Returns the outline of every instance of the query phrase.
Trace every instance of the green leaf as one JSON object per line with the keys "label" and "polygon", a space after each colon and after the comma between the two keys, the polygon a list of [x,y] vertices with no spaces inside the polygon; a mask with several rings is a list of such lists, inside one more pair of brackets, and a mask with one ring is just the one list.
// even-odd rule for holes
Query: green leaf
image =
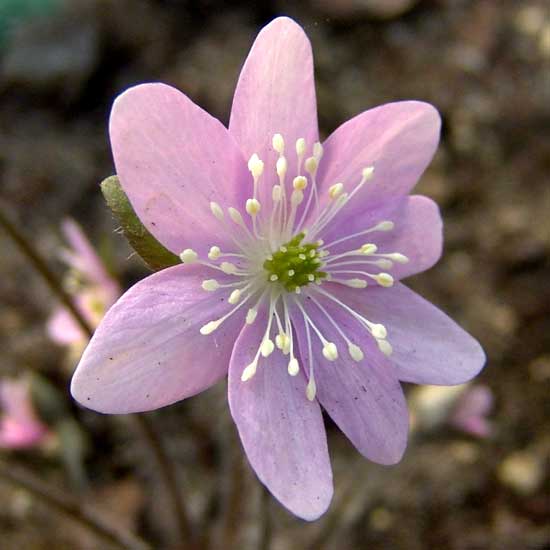
{"label": "green leaf", "polygon": [[146,229],[137,216],[121,186],[117,175],[106,178],[101,184],[101,189],[107,204],[120,224],[124,234],[132,247],[143,260],[152,270],[157,271],[181,263],[179,257],[171,252],[155,239],[151,233]]}

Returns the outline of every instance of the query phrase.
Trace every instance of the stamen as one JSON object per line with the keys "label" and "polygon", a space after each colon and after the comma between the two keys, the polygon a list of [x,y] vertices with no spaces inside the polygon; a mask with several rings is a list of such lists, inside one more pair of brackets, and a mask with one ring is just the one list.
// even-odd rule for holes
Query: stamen
{"label": "stamen", "polygon": [[234,290],[233,290],[228,299],[228,303],[232,304],[233,305],[239,302],[242,292],[242,290],[236,289]]}
{"label": "stamen", "polygon": [[313,365],[312,349],[311,340],[311,336],[308,323],[303,310],[301,311],[304,316],[304,321],[308,351],[309,367],[309,377],[308,383],[306,387],[306,396],[309,401],[314,401],[316,394],[316,386],[314,378]]}
{"label": "stamen", "polygon": [[284,149],[285,145],[284,140],[282,135],[278,133],[275,133],[272,140],[273,149],[278,153],[281,155],[284,154]]}
{"label": "stamen", "polygon": [[288,365],[288,373],[292,376],[296,376],[299,372],[299,364],[296,358],[292,357],[289,362]]}
{"label": "stamen", "polygon": [[330,187],[328,192],[329,196],[332,200],[334,200],[339,196],[341,195],[344,189],[344,185],[341,183],[336,183]]}
{"label": "stamen", "polygon": [[208,258],[211,260],[215,260],[219,258],[221,254],[221,249],[217,246],[212,246],[208,254]]}
{"label": "stamen", "polygon": [[220,288],[220,284],[214,279],[203,280],[201,287],[206,291],[215,291],[219,289]]}
{"label": "stamen", "polygon": [[286,158],[284,156],[280,156],[276,163],[276,168],[277,174],[279,177],[284,179],[285,176],[287,171],[288,165]]}
{"label": "stamen", "polygon": [[254,198],[251,198],[246,200],[246,209],[247,213],[253,217],[257,215],[261,208],[261,204],[258,200]]}
{"label": "stamen", "polygon": [[313,148],[313,155],[317,162],[318,164],[321,159],[323,155],[324,150],[322,144],[319,142],[315,142]]}
{"label": "stamen", "polygon": [[250,158],[248,162],[248,167],[254,179],[257,180],[263,173],[264,168],[264,164],[255,152]]}
{"label": "stamen", "polygon": [[179,256],[183,264],[191,264],[198,260],[198,254],[192,249],[188,248],[181,252],[180,256]]}
{"label": "stamen", "polygon": [[385,220],[372,227],[344,237],[331,242],[326,245],[328,247],[332,247],[345,241],[368,233],[380,231],[385,232],[390,231],[394,229],[394,222],[387,220]]}
{"label": "stamen", "polygon": [[218,203],[212,201],[211,203],[210,201],[210,207],[213,214],[220,221],[224,219],[224,214],[222,209]]}
{"label": "stamen", "polygon": [[303,176],[298,176],[294,178],[293,183],[293,188],[296,190],[303,191],[307,186],[307,179]]}

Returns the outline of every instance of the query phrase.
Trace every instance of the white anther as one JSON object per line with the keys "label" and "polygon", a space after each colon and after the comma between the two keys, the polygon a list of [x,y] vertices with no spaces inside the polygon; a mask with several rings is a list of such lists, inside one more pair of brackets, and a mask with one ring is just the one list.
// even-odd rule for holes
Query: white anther
{"label": "white anther", "polygon": [[292,193],[291,198],[291,202],[292,206],[297,206],[302,203],[304,199],[304,195],[302,191],[300,190],[294,190]]}
{"label": "white anther", "polygon": [[255,152],[250,158],[248,162],[248,166],[249,170],[252,174],[255,179],[259,178],[262,174],[264,169],[264,164]]}
{"label": "white anther", "polygon": [[298,190],[302,191],[306,188],[308,183],[306,178],[303,176],[298,176],[294,178],[293,183],[293,189]]}
{"label": "white anther", "polygon": [[259,212],[261,208],[261,204],[258,200],[254,198],[251,198],[246,200],[246,210],[249,215],[254,216]]}
{"label": "white anther", "polygon": [[242,373],[241,378],[242,381],[245,382],[252,378],[255,375],[257,367],[257,361],[254,361],[245,368]]}
{"label": "white anther", "polygon": [[352,278],[354,279],[350,279],[343,281],[342,280],[343,284],[352,288],[362,289],[367,287],[367,281],[362,279],[356,278]]}
{"label": "white anther", "polygon": [[306,142],[304,138],[298,138],[295,145],[296,151],[296,152],[299,157],[304,155],[305,153],[306,146]]}
{"label": "white anther", "polygon": [[317,161],[318,162],[319,162],[323,155],[323,147],[321,143],[319,142],[315,142],[313,148],[313,155]]}
{"label": "white anther", "polygon": [[275,342],[278,349],[282,350],[283,354],[287,355],[289,353],[290,349],[290,338],[284,333],[279,333],[276,337]]}
{"label": "white anther", "polygon": [[217,219],[222,220],[223,220],[224,216],[224,214],[222,209],[219,204],[213,201],[211,202],[210,203],[210,207],[213,214]]}
{"label": "white anther", "polygon": [[214,291],[220,288],[219,282],[214,279],[203,280],[201,287],[202,286],[203,290],[208,291]]}
{"label": "white anther", "polygon": [[220,325],[222,322],[222,320],[217,320],[215,321],[211,321],[204,325],[200,328],[200,333],[203,335],[208,335],[215,331]]}
{"label": "white anther", "polygon": [[350,343],[348,347],[348,349],[349,353],[353,360],[357,362],[361,361],[364,357],[364,355],[360,347],[352,343]]}
{"label": "white anther", "polygon": [[311,377],[308,382],[306,389],[306,396],[309,401],[313,401],[315,399],[316,395],[316,385],[315,381],[313,377]]}
{"label": "white anther", "polygon": [[250,324],[249,325],[253,324],[256,319],[258,312],[258,310],[254,308],[250,308],[247,313],[246,318],[246,324]]}
{"label": "white anther", "polygon": [[371,255],[377,252],[378,248],[376,244],[370,243],[366,243],[360,247],[360,253],[364,255]]}
{"label": "white anther", "polygon": [[278,276],[276,274],[272,274],[272,276],[271,274],[269,278],[270,280],[270,281],[274,282],[278,280]]}
{"label": "white anther", "polygon": [[282,196],[282,189],[280,185],[274,185],[272,191],[272,198],[273,202],[278,202],[281,200]]}
{"label": "white anther", "polygon": [[282,155],[284,153],[284,149],[285,145],[284,140],[281,134],[277,133],[273,135],[272,141],[273,149],[278,153]]}
{"label": "white anther", "polygon": [[214,260],[219,258],[221,254],[221,249],[217,246],[212,246],[208,254],[208,257],[210,260]]}
{"label": "white anther", "polygon": [[295,270],[291,269],[292,270],[288,270],[288,273],[287,271],[289,277],[290,277],[294,276],[295,272]]}
{"label": "white anther", "polygon": [[393,263],[391,260],[383,258],[375,261],[374,264],[382,269],[390,269],[393,267]]}
{"label": "white anther", "polygon": [[389,231],[393,230],[395,225],[393,221],[385,220],[376,225],[372,230],[375,231]]}
{"label": "white anther", "polygon": [[338,352],[337,348],[335,344],[331,342],[327,342],[323,347],[322,351],[323,355],[327,360],[331,361],[335,361],[338,357]]}
{"label": "white anther", "polygon": [[263,357],[268,357],[273,351],[275,347],[275,346],[272,340],[268,338],[265,338],[262,342],[260,348],[260,352]]}
{"label": "white anther", "polygon": [[234,290],[233,290],[228,299],[228,303],[232,304],[233,305],[239,302],[242,293],[240,289],[236,289]]}
{"label": "white anther", "polygon": [[308,281],[313,282],[315,280],[315,276],[312,274],[308,274],[307,279],[308,277]]}
{"label": "white anther", "polygon": [[367,166],[369,167],[365,167],[362,171],[362,176],[366,182],[367,181],[369,180],[373,177],[374,173],[374,166]]}
{"label": "white anther", "polygon": [[302,253],[301,252],[298,256],[299,259],[304,261],[305,259],[306,261],[306,255]]}
{"label": "white anther", "polygon": [[244,226],[244,222],[241,214],[238,210],[233,207],[229,207],[228,210],[230,216],[233,222],[238,225]]}
{"label": "white anther", "polygon": [[387,255],[388,258],[393,261],[401,264],[405,264],[409,262],[409,258],[406,256],[400,253],[392,253]]}
{"label": "white anther", "polygon": [[374,278],[379,285],[387,288],[393,286],[394,282],[394,279],[390,274],[382,272],[374,276]]}
{"label": "white anther", "polygon": [[370,327],[372,335],[377,339],[385,339],[387,336],[387,330],[383,324],[372,323]]}
{"label": "white anther", "polygon": [[284,156],[280,156],[276,163],[276,168],[277,174],[280,178],[285,176],[287,171],[288,165],[286,158]]}
{"label": "white anther", "polygon": [[195,262],[198,258],[198,254],[192,249],[187,248],[182,252],[181,252],[180,256],[179,256],[182,262],[186,264],[191,264]]}
{"label": "white anther", "polygon": [[384,355],[389,356],[393,353],[393,349],[391,345],[387,340],[383,339],[377,339],[377,343],[380,350]]}
{"label": "white anther", "polygon": [[336,183],[329,188],[328,192],[330,199],[334,200],[335,199],[343,193],[344,187],[342,183]]}
{"label": "white anther", "polygon": [[225,273],[230,275],[235,273],[237,271],[237,267],[236,265],[229,262],[222,262],[220,266],[221,270]]}
{"label": "white anther", "polygon": [[315,157],[308,157],[305,161],[304,166],[305,170],[311,175],[315,174],[315,173],[317,169],[318,163]]}
{"label": "white anther", "polygon": [[288,364],[288,373],[292,376],[296,376],[299,372],[299,364],[296,358],[292,357]]}

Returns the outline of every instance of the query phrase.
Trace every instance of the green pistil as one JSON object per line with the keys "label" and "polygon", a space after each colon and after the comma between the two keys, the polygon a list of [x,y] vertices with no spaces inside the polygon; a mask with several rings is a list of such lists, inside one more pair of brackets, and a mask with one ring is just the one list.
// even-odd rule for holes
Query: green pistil
{"label": "green pistil", "polygon": [[315,243],[300,244],[305,237],[305,233],[299,233],[287,243],[282,246],[276,252],[272,254],[272,258],[265,261],[263,266],[267,273],[268,280],[273,281],[275,275],[276,281],[284,287],[287,291],[294,292],[298,288],[326,278],[327,273],[319,270],[321,263],[319,256],[318,249],[319,245]]}

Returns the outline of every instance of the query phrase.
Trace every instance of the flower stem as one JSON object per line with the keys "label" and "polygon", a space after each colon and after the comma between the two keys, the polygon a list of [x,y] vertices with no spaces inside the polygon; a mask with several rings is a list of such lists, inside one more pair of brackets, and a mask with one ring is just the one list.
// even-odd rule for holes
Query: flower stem
{"label": "flower stem", "polygon": [[81,524],[87,527],[97,535],[124,550],[152,550],[151,546],[142,539],[133,533],[122,529],[117,525],[111,523],[90,507],[56,488],[52,487],[25,468],[11,463],[9,464],[2,461],[0,465],[0,477],[24,489],[44,501],[48,505],[69,516]]}
{"label": "flower stem", "polygon": [[[157,469],[172,503],[172,507],[178,527],[179,534],[182,540],[191,543],[192,537],[192,529],[180,496],[173,465],[160,439],[148,420],[145,416],[137,415],[131,415],[143,440],[149,449],[156,463]],[[51,291],[57,296],[89,338],[93,336],[93,329],[77,309],[71,297],[65,290],[46,262],[27,238],[10,219],[6,206],[0,201],[0,227],[4,228],[8,235],[19,248],[23,254],[48,285]]]}

